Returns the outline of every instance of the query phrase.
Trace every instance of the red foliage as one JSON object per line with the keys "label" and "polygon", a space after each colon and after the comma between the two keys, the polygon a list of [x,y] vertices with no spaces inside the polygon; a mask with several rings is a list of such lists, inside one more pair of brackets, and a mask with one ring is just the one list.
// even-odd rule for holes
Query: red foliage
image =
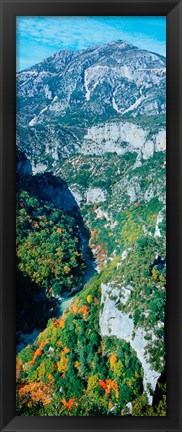
{"label": "red foliage", "polygon": [[109,396],[111,392],[115,392],[116,399],[118,400],[119,394],[117,381],[116,380],[108,379],[104,381],[102,380],[100,380],[99,384],[102,390],[104,390],[107,397],[109,397]]}
{"label": "red foliage", "polygon": [[100,387],[102,390],[106,390],[107,388],[107,383],[106,385],[105,381],[101,380],[99,382]]}
{"label": "red foliage", "polygon": [[82,306],[78,311],[78,313],[83,313],[84,317],[86,318],[88,315],[89,314],[88,310],[88,306]]}
{"label": "red foliage", "polygon": [[34,352],[33,359],[31,360],[31,364],[34,364],[37,357],[42,355],[42,351],[44,347],[47,342],[47,341],[43,342],[39,342],[39,348],[35,350],[37,351]]}
{"label": "red foliage", "polygon": [[67,402],[67,406],[69,410],[71,409],[75,401],[75,398],[74,397],[72,398]]}
{"label": "red foliage", "polygon": [[72,398],[67,402],[65,398],[62,399],[62,401],[63,405],[69,409],[69,411],[72,407],[75,401],[75,398],[74,397]]}

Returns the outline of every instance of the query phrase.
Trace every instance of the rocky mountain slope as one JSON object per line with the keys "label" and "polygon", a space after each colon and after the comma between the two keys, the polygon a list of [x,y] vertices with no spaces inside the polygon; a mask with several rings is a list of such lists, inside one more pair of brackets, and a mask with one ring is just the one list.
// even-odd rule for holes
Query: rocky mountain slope
{"label": "rocky mountain slope", "polygon": [[[23,150],[24,148],[34,164],[40,163],[45,167],[52,162],[56,161],[61,157],[67,157],[71,154],[78,152],[82,143],[92,142],[97,136],[99,143],[104,140],[108,143],[110,136],[115,144],[122,141],[130,142],[132,133],[136,136],[146,141],[147,131],[141,136],[141,130],[130,131],[129,141],[127,137],[129,133],[127,123],[123,125],[123,119],[129,117],[165,114],[165,87],[166,83],[165,60],[162,56],[139,49],[123,41],[118,41],[101,46],[77,52],[62,50],[43,62],[17,74],[17,140]],[[113,125],[113,119],[120,119],[121,124]],[[101,124],[106,121],[106,125]]]}
{"label": "rocky mountain slope", "polygon": [[[24,158],[16,165],[22,176],[26,172],[30,176],[32,170],[36,188],[59,209],[77,214],[75,221],[78,226],[78,212],[83,222],[79,237],[87,269],[91,262],[87,252],[91,248],[95,261],[89,275],[90,281],[68,311],[64,313],[64,326],[55,321],[55,338],[51,339],[52,377],[50,383],[46,377],[42,382],[55,389],[53,381],[59,380],[57,368],[63,370],[61,384],[64,399],[71,398],[72,415],[83,415],[77,406],[82,401],[78,395],[74,396],[67,386],[71,372],[83,390],[81,398],[86,394],[90,405],[85,407],[87,415],[104,414],[123,415],[125,404],[130,402],[130,414],[136,415],[137,409],[145,415],[166,415],[161,407],[147,408],[152,404],[158,379],[165,369],[165,273],[166,269],[165,252],[166,155],[165,92],[165,60],[162,56],[139,49],[122,40],[79,52],[61,51],[43,62],[17,74],[17,145],[25,152],[28,160]],[[71,319],[75,323],[75,313],[81,329],[89,333],[91,323],[95,322],[95,337],[99,347],[94,356],[88,351],[89,364],[83,363],[88,347],[78,357],[80,341],[78,325],[72,325],[72,336],[75,340],[74,356],[70,351],[71,343],[68,326]],[[25,381],[36,375],[46,361],[46,343],[42,350],[43,360],[36,355],[36,363],[32,370],[31,355],[25,366],[27,373],[19,376]],[[139,360],[137,376],[128,376],[126,371],[129,360],[119,363],[129,353],[126,343],[132,350],[129,354]],[[56,366],[59,339],[68,342],[66,366]],[[117,352],[116,369],[113,365],[102,375],[102,362],[105,356],[114,354],[114,346]],[[65,415],[71,415],[66,401],[62,412],[47,415]],[[48,340],[54,321],[45,330]],[[105,391],[106,399],[102,406],[100,391]],[[130,388],[138,375],[135,390],[132,394]],[[38,338],[31,350],[37,350]],[[142,392],[146,399],[141,406]],[[111,400],[107,399],[109,390],[112,396]],[[85,240],[85,229],[90,233]],[[24,354],[18,360],[22,365]],[[98,274],[91,278],[95,270]],[[82,321],[79,313],[83,313]],[[91,384],[93,374],[93,389]]]}

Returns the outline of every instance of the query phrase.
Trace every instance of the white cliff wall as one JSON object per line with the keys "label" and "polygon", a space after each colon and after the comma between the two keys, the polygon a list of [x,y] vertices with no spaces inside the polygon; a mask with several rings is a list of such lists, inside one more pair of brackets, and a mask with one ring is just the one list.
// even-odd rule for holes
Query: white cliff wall
{"label": "white cliff wall", "polygon": [[[146,333],[144,329],[140,328],[136,330],[134,338],[132,338],[132,334],[134,329],[134,325],[133,320],[129,318],[129,314],[121,312],[117,308],[116,304],[119,298],[122,303],[125,303],[126,299],[127,291],[129,296],[130,294],[129,286],[122,300],[119,295],[119,290],[116,288],[112,290],[112,295],[116,296],[116,300],[112,300],[109,296],[109,292],[112,288],[107,285],[103,284],[101,286],[102,291],[101,298],[101,304],[104,304],[101,312],[99,321],[101,334],[103,336],[115,336],[120,339],[122,339],[130,343],[131,347],[136,351],[137,356],[141,363],[143,368],[144,374],[143,382],[144,390],[148,394],[149,403],[152,404],[152,397],[150,396],[147,384],[151,384],[150,385],[153,391],[155,390],[157,381],[160,375],[161,374],[152,369],[148,358],[145,357],[144,352],[148,342],[145,338]],[[151,334],[153,339],[155,338],[151,329]]]}

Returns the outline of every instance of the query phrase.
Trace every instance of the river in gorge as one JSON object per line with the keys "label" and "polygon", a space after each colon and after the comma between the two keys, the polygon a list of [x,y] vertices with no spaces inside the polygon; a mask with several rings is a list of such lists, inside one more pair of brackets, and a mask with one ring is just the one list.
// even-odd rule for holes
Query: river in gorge
{"label": "river in gorge", "polygon": [[[43,330],[42,328],[36,329],[36,328],[29,332],[17,331],[16,335],[17,337],[16,349],[16,353],[20,352],[24,347],[34,342],[38,335]],[[62,315],[65,310],[68,309],[71,304],[75,298],[79,295],[79,291],[77,290],[74,294],[64,299],[57,299],[57,311],[56,315],[57,317]]]}
{"label": "river in gorge", "polygon": [[[30,318],[35,316],[35,308],[38,306],[39,313],[36,314],[36,319],[37,324],[35,327],[31,326],[32,322],[27,325],[27,329],[20,327],[16,334],[16,351],[17,353],[23,349],[26,346],[33,343],[37,337],[39,333],[43,331],[47,324],[48,319],[55,317],[60,317],[66,309],[70,306],[73,301],[79,294],[83,290],[85,285],[91,278],[96,271],[97,271],[94,258],[90,253],[89,248],[87,244],[87,240],[82,236],[82,252],[84,256],[86,264],[86,271],[83,280],[82,286],[75,288],[72,293],[63,293],[61,297],[57,296],[53,296],[48,300],[45,292],[35,295],[32,301],[27,310],[22,311],[23,316],[26,324],[27,314]],[[49,310],[44,309],[45,305],[49,300],[54,302],[54,306],[49,306]],[[44,325],[40,324],[40,312],[44,315],[46,322],[44,322]],[[50,310],[52,310],[52,315],[47,316]],[[31,319],[34,321],[34,318]]]}

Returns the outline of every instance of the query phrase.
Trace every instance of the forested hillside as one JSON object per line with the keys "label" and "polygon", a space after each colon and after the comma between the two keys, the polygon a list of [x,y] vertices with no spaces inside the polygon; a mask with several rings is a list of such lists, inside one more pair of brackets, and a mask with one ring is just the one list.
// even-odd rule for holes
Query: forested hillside
{"label": "forested hillside", "polygon": [[17,315],[17,415],[28,416],[97,416],[103,415],[166,416],[165,365],[166,361],[165,342],[166,266],[166,219],[165,86],[165,60],[162,56],[139,49],[121,41],[76,53],[61,51],[43,62],[17,75],[17,201],[16,205],[17,223],[17,294],[18,298]]}

